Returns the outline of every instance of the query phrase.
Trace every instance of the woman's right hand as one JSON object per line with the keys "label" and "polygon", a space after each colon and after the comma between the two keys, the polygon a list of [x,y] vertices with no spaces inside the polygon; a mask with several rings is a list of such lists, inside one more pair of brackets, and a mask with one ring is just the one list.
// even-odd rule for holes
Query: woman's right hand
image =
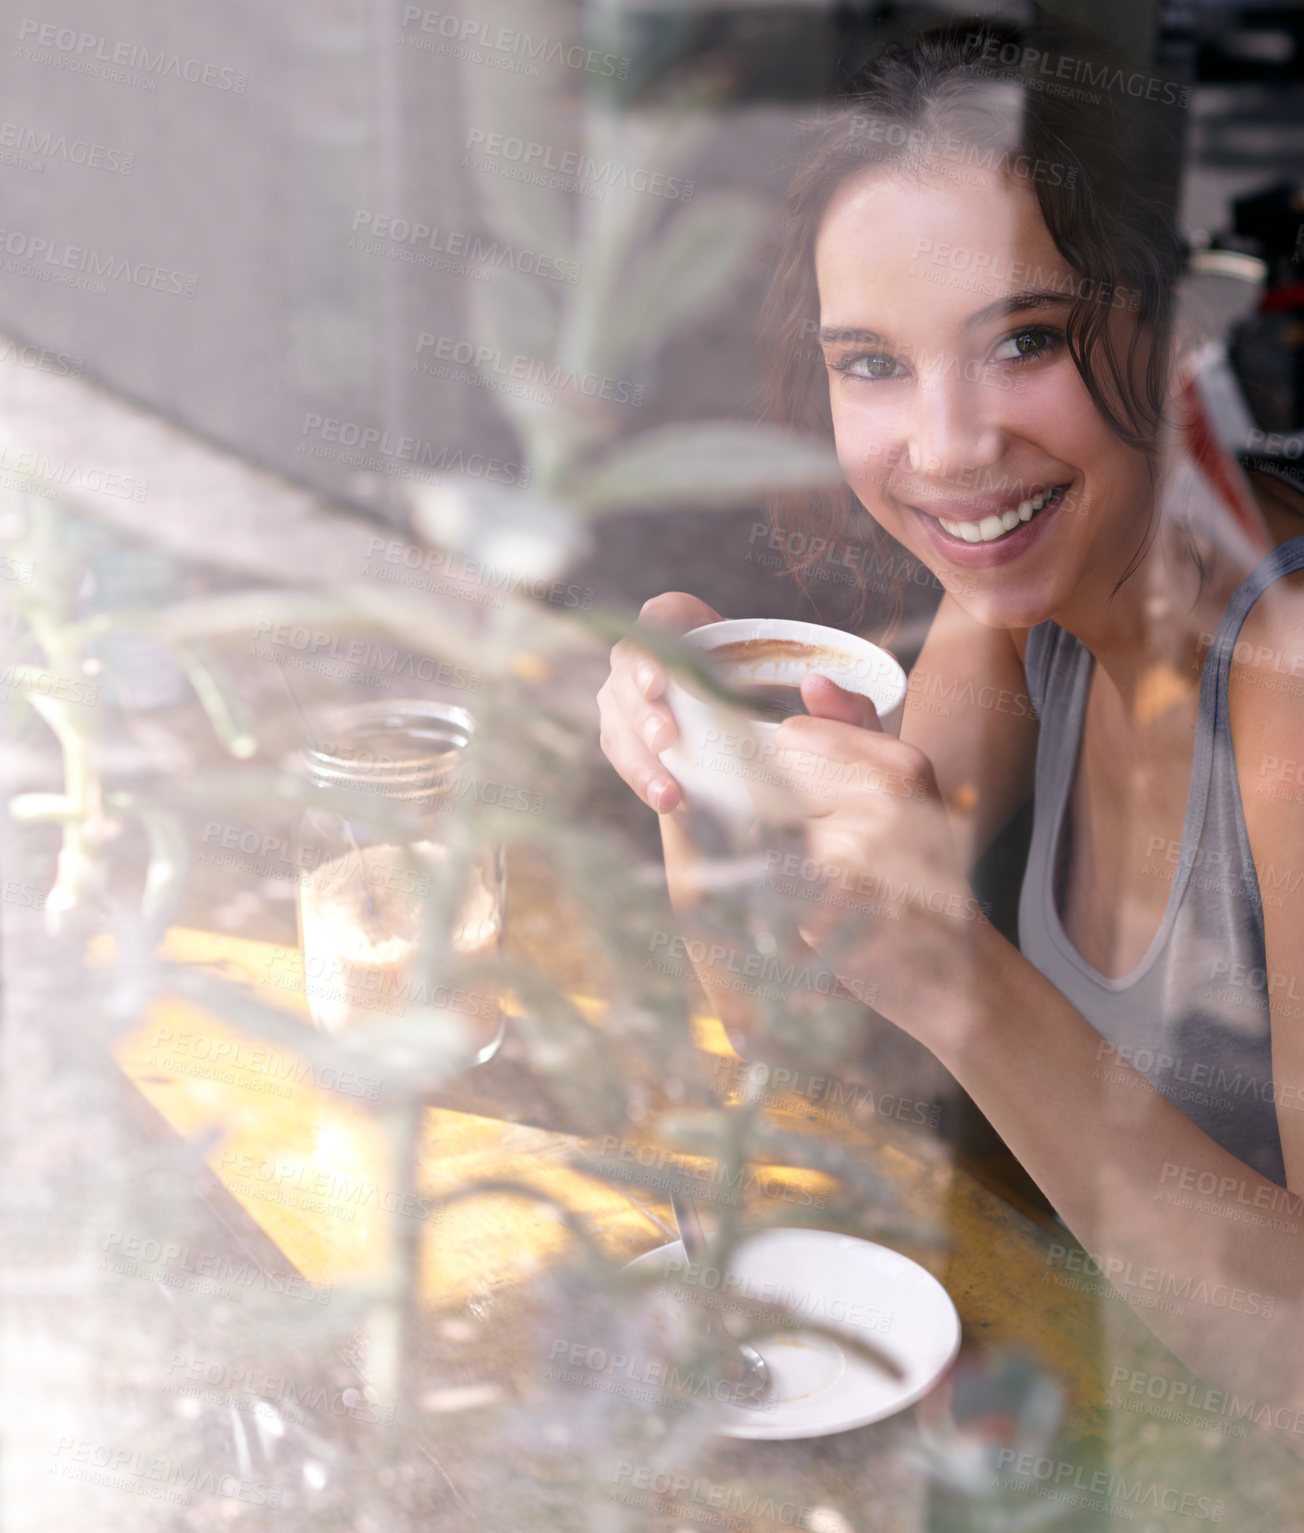
{"label": "woman's right hand", "polygon": [[[669,677],[663,665],[630,638],[620,640],[611,651],[611,673],[598,694],[601,748],[617,772],[645,804],[664,815],[677,807],[683,797],[680,788],[656,757],[676,739],[678,731],[667,705],[661,700]],[[677,636],[708,623],[719,621],[721,616],[703,602],[687,593],[669,592],[647,601],[639,613],[639,623]]]}

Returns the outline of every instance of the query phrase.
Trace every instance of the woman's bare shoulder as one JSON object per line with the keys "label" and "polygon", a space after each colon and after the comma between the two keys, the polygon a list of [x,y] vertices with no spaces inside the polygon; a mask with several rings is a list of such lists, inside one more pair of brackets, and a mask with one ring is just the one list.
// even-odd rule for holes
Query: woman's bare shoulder
{"label": "woman's bare shoulder", "polygon": [[[1304,569],[1282,575],[1267,587],[1251,607],[1239,631],[1229,671],[1228,698],[1230,721],[1238,762],[1264,762],[1304,742]],[[1248,475],[1273,546],[1277,547],[1304,534],[1304,492],[1271,474],[1253,468]]]}

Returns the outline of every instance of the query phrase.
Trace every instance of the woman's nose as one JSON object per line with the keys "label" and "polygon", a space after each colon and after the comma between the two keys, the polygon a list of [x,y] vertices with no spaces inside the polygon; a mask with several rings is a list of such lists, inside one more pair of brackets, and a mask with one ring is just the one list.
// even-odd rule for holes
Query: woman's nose
{"label": "woman's nose", "polygon": [[915,472],[942,477],[995,464],[1003,451],[1002,431],[993,418],[991,391],[984,383],[965,378],[956,367],[946,371],[940,365],[934,374],[921,377],[915,389],[908,422],[904,456],[908,466]]}

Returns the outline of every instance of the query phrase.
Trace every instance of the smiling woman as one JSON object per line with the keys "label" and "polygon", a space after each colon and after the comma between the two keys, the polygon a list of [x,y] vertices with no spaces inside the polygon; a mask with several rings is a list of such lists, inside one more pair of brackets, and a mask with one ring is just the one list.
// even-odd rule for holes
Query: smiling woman
{"label": "smiling woman", "polygon": [[[1294,1408],[1304,1402],[1304,1250],[1295,1224],[1236,1220],[1173,1194],[1185,1181],[1235,1189],[1253,1205],[1304,1187],[1304,1007],[1304,816],[1285,767],[1304,759],[1304,700],[1277,683],[1304,670],[1304,523],[1297,495],[1230,462],[1202,475],[1186,446],[1179,409],[1185,362],[1171,323],[1182,258],[1163,168],[1171,162],[1172,98],[1108,90],[1089,100],[1043,90],[1047,57],[1108,81],[1083,46],[980,22],[949,26],[887,48],[851,96],[806,130],[766,316],[774,360],[768,414],[833,442],[846,487],[775,505],[780,525],[820,535],[821,558],[876,526],[934,574],[946,591],[914,671],[899,740],[880,732],[872,707],[818,676],[802,683],[805,712],[778,725],[776,758],[822,889],[797,902],[800,937],[856,996],[872,985],[876,1011],[926,1045],[956,1075],[1106,1274],[1148,1272],[1185,1302],[1137,1306],[1152,1328],[1199,1373]],[[656,756],[675,736],[660,665],[626,641],[600,697],[604,747],[619,772],[661,815],[670,891],[684,919],[692,919],[697,859],[678,791]],[[1034,824],[1016,947],[975,914],[966,873],[1030,797]],[[678,633],[718,616],[691,597],[674,592],[646,605],[643,621]],[[699,974],[728,1024],[746,1029],[746,1009]],[[835,890],[880,890],[872,918]],[[1230,1308],[1215,1296],[1244,1289],[1272,1302]]]}
{"label": "smiling woman", "polygon": [[[1045,393],[1039,366],[1054,357],[1068,361],[1101,426],[1139,455],[1130,472],[1145,476],[1156,454],[1169,382],[1172,305],[1182,257],[1174,219],[1173,164],[1180,119],[1171,106],[1147,107],[1122,91],[1085,105],[1074,93],[1039,89],[1042,59],[1071,59],[1078,79],[1093,56],[1085,40],[980,23],[942,28],[884,51],[853,94],[809,126],[787,199],[787,217],[762,327],[772,356],[766,388],[766,413],[775,420],[832,436],[835,411],[867,408],[845,384],[905,380],[910,348],[942,406],[964,407],[964,396],[1007,405]],[[957,555],[956,541],[988,542],[982,516],[1024,515],[1022,502],[1062,487],[1038,478],[1039,464],[986,463],[981,449],[947,476],[972,492],[972,508],[939,552]],[[856,434],[861,484],[884,480],[897,456],[935,456],[941,446],[881,415]],[[782,526],[817,525],[835,543],[848,540],[867,507],[849,473],[848,490],[774,504]],[[871,324],[833,307],[835,295],[862,304],[869,295],[858,275],[868,252],[891,267],[872,288],[880,309]],[[885,320],[918,319],[910,333],[878,334]]]}

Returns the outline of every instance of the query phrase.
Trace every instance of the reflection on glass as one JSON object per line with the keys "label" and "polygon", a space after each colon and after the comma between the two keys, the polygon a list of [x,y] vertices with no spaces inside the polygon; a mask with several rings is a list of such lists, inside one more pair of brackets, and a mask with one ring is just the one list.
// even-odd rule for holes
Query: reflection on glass
{"label": "reflection on glass", "polygon": [[[301,827],[299,922],[309,1009],[316,1024],[330,1032],[402,1018],[417,1008],[433,1008],[454,1018],[476,1064],[492,1057],[502,1038],[502,1007],[493,971],[503,931],[504,870],[498,848],[468,848],[465,827],[452,812],[475,725],[467,710],[442,703],[365,704],[344,711],[331,720],[330,738],[304,749],[306,769],[322,800],[304,810]],[[375,795],[375,813],[358,808],[357,794]]]}

